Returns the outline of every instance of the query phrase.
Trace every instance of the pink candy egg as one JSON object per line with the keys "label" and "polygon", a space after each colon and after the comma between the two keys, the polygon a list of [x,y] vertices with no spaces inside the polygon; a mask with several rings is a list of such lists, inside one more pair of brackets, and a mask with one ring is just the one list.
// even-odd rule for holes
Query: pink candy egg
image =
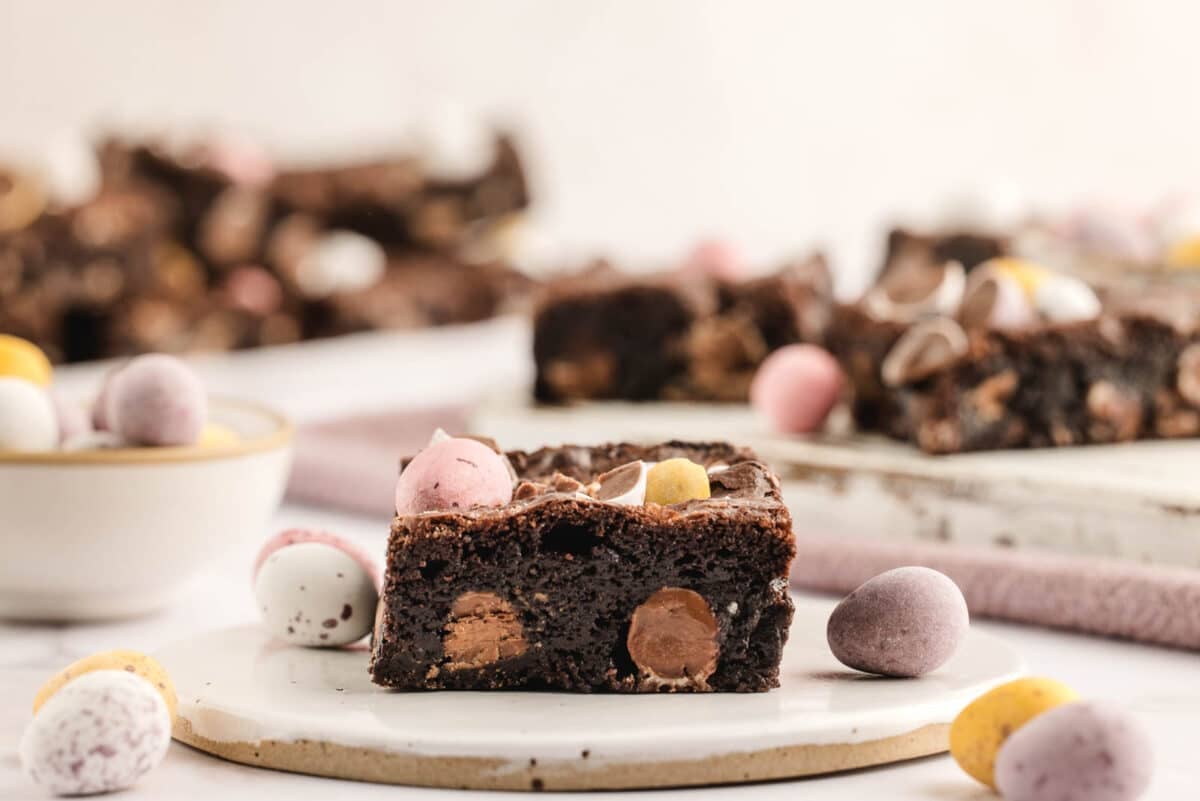
{"label": "pink candy egg", "polygon": [[50,398],[54,406],[58,422],[60,443],[85,435],[92,432],[92,423],[82,406],[54,391],[50,391]]}
{"label": "pink candy egg", "polygon": [[106,401],[107,425],[132,444],[153,446],[192,445],[198,441],[207,417],[207,401],[204,387],[193,371],[177,358],[161,354],[151,354],[135,358],[113,377]]}
{"label": "pink candy egg", "polygon": [[745,278],[747,270],[741,255],[731,243],[721,240],[713,239],[700,242],[691,250],[681,270],[686,275],[707,277],[734,283]]}
{"label": "pink candy egg", "polygon": [[505,460],[489,447],[475,440],[463,438],[450,438],[430,445],[415,456],[400,476],[396,488],[396,508],[398,514],[418,514],[426,511],[464,509],[476,506],[501,506],[512,500],[513,482]]}
{"label": "pink candy egg", "polygon": [[820,429],[839,398],[844,384],[844,377],[835,359],[826,351],[814,345],[798,344],[781,348],[769,355],[760,367],[753,380],[750,391],[751,404],[770,420],[777,430],[788,433],[809,433]]}
{"label": "pink candy egg", "polygon": [[108,408],[108,400],[114,378],[129,362],[123,362],[109,370],[102,379],[99,391],[93,403],[91,419],[92,428],[97,431],[111,431]]}
{"label": "pink candy egg", "polygon": [[262,566],[271,555],[280,549],[294,544],[314,542],[330,546],[340,550],[360,565],[376,586],[380,587],[380,573],[373,559],[362,549],[352,542],[330,532],[302,529],[288,529],[267,540],[258,553],[254,562],[253,577],[256,579]]}

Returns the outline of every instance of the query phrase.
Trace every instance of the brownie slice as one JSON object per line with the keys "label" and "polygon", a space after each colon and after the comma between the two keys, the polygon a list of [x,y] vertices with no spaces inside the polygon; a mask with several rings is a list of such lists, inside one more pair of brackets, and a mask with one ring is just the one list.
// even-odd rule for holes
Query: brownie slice
{"label": "brownie slice", "polygon": [[[785,587],[795,548],[789,514],[781,499],[778,479],[751,452],[722,444],[668,443],[650,447],[625,444],[590,447],[571,446],[508,454],[518,480],[514,500],[506,506],[396,517],[389,540],[386,575],[369,668],[376,684],[403,689],[549,689],[582,692],[764,691],[778,686],[780,663],[793,609]],[[598,476],[634,460],[659,461],[681,455],[709,468],[711,498],[669,506],[617,504],[594,499],[586,488]],[[683,660],[682,672],[663,668],[664,661]]]}
{"label": "brownie slice", "polygon": [[637,279],[603,268],[547,286],[535,310],[533,352],[537,371],[533,395],[541,402],[556,403],[588,399],[745,401],[755,369],[772,350],[800,341],[820,342],[829,318],[833,289],[824,260],[819,256],[790,265],[772,275],[737,283],[668,275]]}
{"label": "brownie slice", "polygon": [[853,394],[852,410],[858,427],[912,442],[931,454],[1003,448],[1046,447],[1118,442],[1139,439],[1192,437],[1200,434],[1200,335],[1193,324],[1117,304],[1097,319],[1071,323],[1045,324],[1022,330],[980,330],[967,332],[967,351],[930,373],[889,385],[883,378],[883,362],[910,326],[895,321],[875,320],[856,305],[838,308],[828,343],[846,371]]}

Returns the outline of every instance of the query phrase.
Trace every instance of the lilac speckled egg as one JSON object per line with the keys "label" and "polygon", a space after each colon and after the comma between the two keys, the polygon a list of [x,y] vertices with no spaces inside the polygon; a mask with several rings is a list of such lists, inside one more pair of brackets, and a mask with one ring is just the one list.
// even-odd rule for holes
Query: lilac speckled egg
{"label": "lilac speckled egg", "polygon": [[838,401],[844,385],[844,376],[835,359],[826,351],[814,345],[798,344],[780,348],[768,356],[756,373],[750,388],[750,399],[753,406],[770,421],[777,430],[787,433],[807,433],[819,430]]}
{"label": "lilac speckled egg", "polygon": [[1038,716],[1012,734],[1001,747],[995,762],[996,786],[1007,801],[1131,801],[1140,797],[1149,785],[1153,760],[1149,736],[1139,723],[1119,708],[1107,704],[1084,701],[1059,706]]}
{"label": "lilac speckled egg", "polygon": [[398,514],[418,514],[426,511],[464,509],[476,506],[502,506],[512,500],[513,481],[503,457],[481,442],[466,438],[449,438],[432,444],[416,455],[402,473],[396,485],[396,508]]}
{"label": "lilac speckled egg", "polygon": [[162,354],[150,354],[135,358],[113,377],[107,400],[107,421],[111,429],[133,444],[155,446],[179,446],[196,444],[207,418],[207,400],[203,385],[194,372],[178,358]]}
{"label": "lilac speckled egg", "polygon": [[50,393],[50,398],[55,408],[58,424],[60,444],[72,439],[88,434],[93,430],[91,422],[83,406],[53,390]]}
{"label": "lilac speckled egg", "polygon": [[101,670],[87,673],[72,680],[47,700],[26,730],[20,744],[20,758],[26,772],[33,781],[60,795],[83,795],[114,791],[129,787],[160,763],[166,753],[171,737],[170,715],[160,693],[142,677],[122,670]]}
{"label": "lilac speckled egg", "polygon": [[835,608],[828,622],[827,639],[834,656],[846,666],[868,673],[897,677],[916,677],[935,670],[950,659],[966,635],[969,625],[968,609],[960,589],[950,578],[937,571],[923,567],[910,566],[893,569],[872,578],[852,592]]}
{"label": "lilac speckled egg", "polygon": [[[371,631],[378,601],[376,573],[365,566],[360,552],[311,538],[271,549],[257,567],[254,579],[254,592],[264,625],[276,638],[292,644],[318,647],[346,645],[361,639]],[[280,541],[278,537],[268,543],[268,548]]]}

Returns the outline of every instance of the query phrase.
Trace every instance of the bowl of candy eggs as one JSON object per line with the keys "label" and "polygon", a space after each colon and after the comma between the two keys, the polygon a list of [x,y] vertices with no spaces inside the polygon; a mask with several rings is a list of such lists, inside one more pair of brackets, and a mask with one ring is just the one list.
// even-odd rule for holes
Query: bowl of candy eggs
{"label": "bowl of candy eggs", "polygon": [[82,620],[124,617],[146,613],[167,605],[187,589],[187,581],[239,542],[260,537],[282,496],[290,464],[291,425],[283,416],[253,402],[209,397],[197,375],[183,361],[160,353],[136,357],[112,370],[87,405],[59,395],[52,385],[52,368],[36,345],[0,334],[0,532],[5,556],[0,561],[0,618],[32,620]]}

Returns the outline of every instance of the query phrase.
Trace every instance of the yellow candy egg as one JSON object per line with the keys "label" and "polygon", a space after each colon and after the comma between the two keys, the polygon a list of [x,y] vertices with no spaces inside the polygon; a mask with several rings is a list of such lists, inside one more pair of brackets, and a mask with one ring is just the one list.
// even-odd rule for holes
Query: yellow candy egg
{"label": "yellow candy egg", "polygon": [[710,492],[708,474],[704,467],[686,458],[672,458],[656,464],[647,471],[645,502],[665,505],[681,503],[691,500],[710,498]]}
{"label": "yellow candy egg", "polygon": [[10,335],[0,334],[0,376],[21,378],[44,387],[50,384],[53,372],[51,364],[41,349],[29,341]]}
{"label": "yellow candy egg", "polygon": [[1169,249],[1166,259],[1168,267],[1179,269],[1200,269],[1200,234],[1179,241]]}
{"label": "yellow candy egg", "polygon": [[202,447],[224,447],[240,443],[240,437],[233,429],[218,423],[209,422],[203,427],[198,443]]}
{"label": "yellow candy egg", "polygon": [[1025,260],[1013,258],[994,258],[981,265],[990,267],[1008,275],[1018,283],[1031,300],[1039,287],[1050,275],[1050,271],[1034,263]]}
{"label": "yellow candy egg", "polygon": [[999,686],[979,697],[965,708],[952,723],[949,736],[951,754],[962,769],[975,779],[995,789],[994,768],[996,756],[1006,739],[1022,726],[1040,714],[1077,698],[1077,693],[1065,684],[1049,678],[1022,678]]}
{"label": "yellow candy egg", "polygon": [[148,681],[162,696],[173,723],[177,708],[177,696],[173,683],[162,665],[151,657],[136,651],[119,649],[98,653],[76,661],[49,679],[39,690],[34,699],[33,710],[35,714],[49,698],[75,678],[91,672],[103,670],[121,670],[132,673]]}

